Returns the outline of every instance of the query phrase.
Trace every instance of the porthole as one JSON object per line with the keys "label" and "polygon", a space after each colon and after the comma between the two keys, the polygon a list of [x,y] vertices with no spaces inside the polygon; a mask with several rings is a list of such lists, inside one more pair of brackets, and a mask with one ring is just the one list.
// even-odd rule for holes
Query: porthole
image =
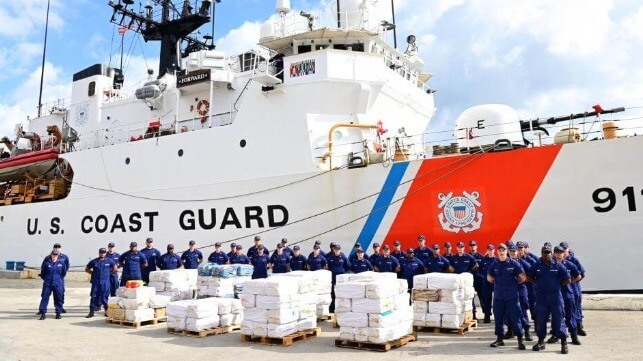
{"label": "porthole", "polygon": [[130,159],[128,156],[125,160],[125,164],[128,165],[129,165],[131,160]]}
{"label": "porthole", "polygon": [[178,152],[178,156],[181,157],[182,157],[184,153],[183,149],[179,149]]}
{"label": "porthole", "polygon": [[240,142],[240,147],[244,148],[245,147],[247,143],[245,139],[242,139]]}

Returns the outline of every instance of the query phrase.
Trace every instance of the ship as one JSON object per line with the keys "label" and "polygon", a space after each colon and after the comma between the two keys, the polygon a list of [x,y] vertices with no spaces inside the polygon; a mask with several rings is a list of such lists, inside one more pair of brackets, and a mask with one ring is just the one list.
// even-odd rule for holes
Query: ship
{"label": "ship", "polygon": [[[375,242],[392,245],[398,239],[405,249],[417,246],[418,235],[425,235],[428,245],[476,241],[480,249],[511,240],[528,242],[536,254],[544,242],[567,242],[588,271],[582,287],[588,291],[630,291],[643,289],[639,259],[643,173],[635,155],[643,153],[643,137],[620,135],[617,115],[623,108],[603,109],[600,105],[571,115],[524,120],[508,104],[473,105],[456,119],[451,144],[431,144],[425,133],[436,111],[430,73],[419,55],[416,37],[408,34],[404,51],[386,41],[396,26],[383,18],[373,0],[345,0],[332,3],[333,22],[327,25],[314,12],[292,11],[289,0],[277,0],[276,16],[262,25],[257,49],[233,55],[215,47],[213,37],[198,39],[194,31],[211,22],[218,1],[181,1],[155,0],[138,10],[131,0],[114,0],[108,2],[114,25],[160,44],[159,70],[150,70],[135,89],[125,89],[122,69],[95,63],[73,75],[71,100],[44,105],[43,113],[16,127],[15,136],[1,139],[5,146],[0,163],[0,262],[20,260],[36,268],[57,241],[76,266],[83,267],[107,242],[115,242],[119,251],[125,251],[130,242],[153,237],[159,250],[171,242],[179,250],[192,240],[207,254],[215,243],[251,245],[258,234],[270,250],[284,237],[308,251],[318,239],[325,249],[334,241],[348,254],[357,242],[366,250]],[[612,247],[618,254],[619,268],[604,260]]]}

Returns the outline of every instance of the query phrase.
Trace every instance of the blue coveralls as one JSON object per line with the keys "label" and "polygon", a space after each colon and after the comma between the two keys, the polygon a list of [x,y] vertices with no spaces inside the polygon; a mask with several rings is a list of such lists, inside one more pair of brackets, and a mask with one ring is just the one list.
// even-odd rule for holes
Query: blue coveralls
{"label": "blue coveralls", "polygon": [[[247,255],[249,259],[252,259],[253,256],[256,255],[258,246],[254,246],[254,245],[250,247],[247,252]],[[263,254],[265,255],[269,255],[270,253],[269,249],[266,247],[262,245],[264,249]]]}
{"label": "blue coveralls", "polygon": [[210,254],[208,258],[208,262],[215,263],[218,265],[222,265],[227,263],[229,260],[229,258],[224,252],[220,251],[219,252],[215,251]]}
{"label": "blue coveralls", "polygon": [[[576,319],[578,324],[583,324],[582,301],[582,291],[581,287],[580,282],[573,283],[572,285],[574,292],[576,303]],[[572,251],[569,256],[568,261],[572,262],[577,268],[582,278],[586,277],[585,276],[585,269],[579,260],[574,255]]]}
{"label": "blue coveralls", "polygon": [[181,260],[183,261],[183,265],[185,269],[198,269],[199,261],[203,261],[203,256],[201,252],[197,249],[194,249],[194,251],[190,251],[189,249],[185,251],[184,251],[181,256]]}
{"label": "blue coveralls", "polygon": [[148,249],[147,247],[140,250],[140,253],[145,256],[148,262],[148,266],[142,270],[142,279],[147,285],[149,282],[149,274],[152,272],[157,270],[156,265],[158,258],[162,256],[159,250],[155,248]]}
{"label": "blue coveralls", "polygon": [[474,281],[474,289],[477,294],[479,301],[484,313],[484,309],[485,309],[484,305],[483,286],[486,278],[486,274],[482,273],[481,269],[482,267],[482,263],[484,256],[480,252],[470,253],[470,254],[476,261],[478,265],[478,269],[473,273]]}
{"label": "blue coveralls", "polygon": [[397,278],[400,279],[404,279],[402,270],[404,262],[405,262],[407,258],[407,254],[404,252],[400,250],[401,251],[392,251],[391,256],[397,259],[400,266],[400,270],[397,274]]}
{"label": "blue coveralls", "polygon": [[326,258],[327,262],[328,268],[332,273],[332,283],[333,287],[331,292],[331,296],[332,300],[329,309],[331,313],[334,313],[335,307],[335,292],[334,287],[336,283],[336,276],[340,274],[344,274],[348,272],[351,265],[349,261],[346,256],[341,252],[338,256],[333,253]]}
{"label": "blue coveralls", "polygon": [[112,271],[116,265],[113,259],[105,257],[104,259],[96,258],[90,261],[85,268],[91,271],[91,280],[90,303],[90,311],[99,311],[103,306],[106,311],[108,307],[108,298],[110,294],[110,282]]}
{"label": "blue coveralls", "polygon": [[523,332],[520,320],[520,313],[518,283],[517,279],[519,275],[524,274],[524,270],[520,264],[515,260],[508,258],[504,262],[497,259],[489,265],[488,275],[494,277],[493,312],[495,315],[495,334],[499,337],[504,337],[504,326],[503,321],[506,318],[515,334],[521,336]]}
{"label": "blue coveralls", "polygon": [[[527,294],[529,311],[530,311],[531,320],[535,322],[535,302],[536,298],[535,293],[535,285],[530,282],[526,282]],[[534,258],[532,254],[526,254],[525,257],[519,258],[525,261],[530,266],[524,269],[527,270],[534,264],[538,262],[538,258]]]}
{"label": "blue coveralls", "polygon": [[419,247],[415,248],[415,253],[414,257],[421,261],[424,265],[427,260],[431,257],[433,256],[433,249],[430,248],[426,246],[422,247]]}
{"label": "blue coveralls", "polygon": [[[119,286],[118,272],[114,272],[110,277],[110,296],[114,297]],[[117,252],[111,253],[107,252],[106,257],[111,259],[120,267],[118,263],[121,255]]]}
{"label": "blue coveralls", "polygon": [[[474,283],[475,281],[475,271],[472,269],[477,267],[477,263],[476,259],[471,255],[464,252],[461,256],[458,254],[454,255],[452,259],[451,264],[454,268],[454,273],[458,274],[467,273],[471,273],[474,277]],[[475,301],[472,299],[473,314],[476,315],[476,308]]]}
{"label": "blue coveralls", "polygon": [[309,255],[308,259],[307,260],[307,264],[309,267],[310,271],[314,271],[322,269],[327,265],[327,260],[325,256],[323,256],[320,252],[316,257],[313,252],[313,254]]}
{"label": "blue coveralls", "polygon": [[267,274],[269,259],[268,255],[264,254],[260,255],[256,254],[250,258],[250,262],[254,268],[252,276],[252,280],[253,279],[267,278]]}
{"label": "blue coveralls", "polygon": [[351,263],[350,267],[350,271],[354,273],[360,273],[368,271],[373,271],[374,269],[372,265],[369,260],[368,260],[364,258],[360,260],[358,259],[357,259]]}
{"label": "blue coveralls", "polygon": [[440,255],[434,256],[427,259],[427,261],[423,263],[426,268],[428,273],[436,272],[441,273],[448,273],[450,264],[446,258]]}
{"label": "blue coveralls", "polygon": [[142,271],[147,261],[146,257],[139,252],[128,251],[120,256],[119,263],[123,269],[121,277],[121,281],[120,286],[125,286],[126,282],[130,280],[142,280]]}
{"label": "blue coveralls", "polygon": [[43,280],[43,284],[39,309],[41,314],[46,314],[50,296],[53,292],[55,310],[56,314],[62,313],[63,307],[64,281],[67,271],[64,261],[59,258],[56,262],[52,261],[51,257],[48,257],[42,262],[40,276]]}
{"label": "blue coveralls", "polygon": [[272,272],[276,274],[289,272],[289,266],[290,258],[289,254],[283,252],[280,256],[277,252],[270,257],[269,262],[273,265]]}
{"label": "blue coveralls", "polygon": [[292,256],[289,263],[291,271],[298,271],[307,270],[307,260],[305,256],[301,254],[300,254],[296,256],[295,257],[294,252]]}
{"label": "blue coveralls", "polygon": [[482,260],[479,270],[484,276],[483,291],[483,300],[481,303],[483,310],[484,315],[492,316],[492,301],[494,288],[494,284],[488,281],[486,278],[490,264],[494,262],[497,259],[494,257],[489,257],[485,255]]}
{"label": "blue coveralls", "polygon": [[233,264],[250,264],[250,258],[243,254],[238,254],[234,253],[230,258],[230,263]]}
{"label": "blue coveralls", "polygon": [[[70,261],[68,256],[62,253],[59,255],[59,259],[62,260],[66,268],[66,272],[68,272],[70,268]],[[62,300],[63,308],[64,310],[65,296],[65,281],[63,276],[63,289]]]}
{"label": "blue coveralls", "polygon": [[389,255],[388,257],[384,255],[382,255],[379,259],[377,264],[375,265],[378,269],[379,272],[396,272],[396,268],[400,266],[399,261],[394,257]]}
{"label": "blue coveralls", "polygon": [[414,258],[407,258],[403,266],[402,272],[404,277],[407,281],[409,290],[412,290],[413,286],[413,278],[415,275],[424,274],[424,264],[418,258],[412,257]]}
{"label": "blue coveralls", "polygon": [[567,269],[561,264],[552,259],[552,263],[547,264],[542,260],[531,266],[528,272],[529,277],[535,280],[536,290],[536,327],[537,335],[539,340],[544,340],[547,334],[547,319],[551,313],[551,325],[555,336],[562,340],[566,340],[566,334],[564,326],[562,323],[563,315],[563,308],[564,304],[561,291],[561,282],[569,278]]}
{"label": "blue coveralls", "polygon": [[[569,332],[574,335],[578,333],[578,325],[575,295],[574,288],[574,282],[561,287],[561,291],[564,303],[564,310],[565,324]],[[564,260],[561,262],[567,269],[569,278],[573,279],[580,275],[580,273],[576,265],[568,260]]]}
{"label": "blue coveralls", "polygon": [[181,259],[179,255],[174,253],[167,253],[158,258],[157,265],[160,270],[170,270],[179,269],[182,263]]}
{"label": "blue coveralls", "polygon": [[[528,314],[529,306],[528,289],[527,284],[530,282],[524,282],[518,285],[519,297],[519,302],[520,306],[521,314],[520,318],[523,329],[528,329],[530,326],[530,322]],[[531,265],[528,261],[523,258],[517,258],[516,261],[518,261],[525,271],[530,269]]]}

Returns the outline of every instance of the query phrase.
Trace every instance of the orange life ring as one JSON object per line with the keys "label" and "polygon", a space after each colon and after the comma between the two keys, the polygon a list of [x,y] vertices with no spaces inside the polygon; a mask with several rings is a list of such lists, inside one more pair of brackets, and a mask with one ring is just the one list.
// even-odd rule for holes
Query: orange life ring
{"label": "orange life ring", "polygon": [[197,103],[197,108],[196,110],[199,115],[204,116],[209,112],[210,106],[208,100],[202,99]]}

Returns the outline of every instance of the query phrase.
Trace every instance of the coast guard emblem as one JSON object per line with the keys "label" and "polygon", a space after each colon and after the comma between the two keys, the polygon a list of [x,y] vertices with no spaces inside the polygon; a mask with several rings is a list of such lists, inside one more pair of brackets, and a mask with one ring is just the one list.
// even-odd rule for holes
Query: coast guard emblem
{"label": "coast guard emblem", "polygon": [[438,216],[441,226],[446,231],[458,234],[461,230],[466,233],[474,231],[480,228],[482,222],[483,214],[476,209],[482,205],[478,200],[480,194],[476,192],[469,193],[464,191],[461,196],[454,197],[452,192],[447,194],[441,193],[438,196],[440,201],[438,208],[442,211]]}

